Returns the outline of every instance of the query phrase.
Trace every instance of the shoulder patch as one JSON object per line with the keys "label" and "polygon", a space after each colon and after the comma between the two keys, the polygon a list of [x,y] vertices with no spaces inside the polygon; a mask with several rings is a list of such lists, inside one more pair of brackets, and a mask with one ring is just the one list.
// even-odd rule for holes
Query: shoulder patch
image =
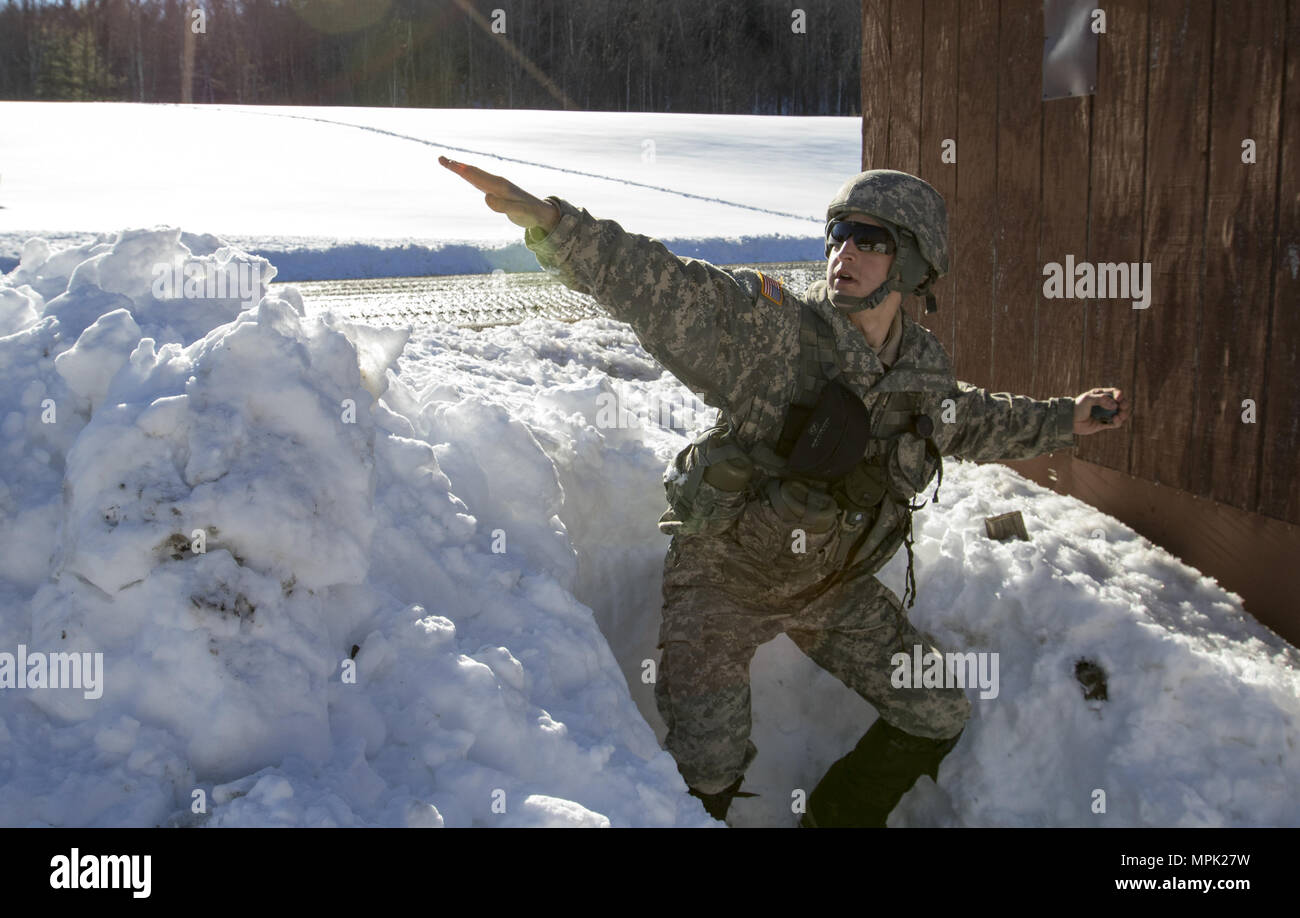
{"label": "shoulder patch", "polygon": [[779,280],[769,277],[761,272],[757,272],[760,280],[760,294],[765,298],[778,305],[783,305],[784,299],[784,295],[783,286]]}

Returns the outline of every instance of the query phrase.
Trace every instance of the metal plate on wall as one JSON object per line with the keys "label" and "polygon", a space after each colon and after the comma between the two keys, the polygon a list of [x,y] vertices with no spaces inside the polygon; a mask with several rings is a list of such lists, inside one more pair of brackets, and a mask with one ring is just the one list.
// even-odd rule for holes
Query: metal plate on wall
{"label": "metal plate on wall", "polygon": [[1044,47],[1042,68],[1043,100],[1082,96],[1096,91],[1098,35],[1092,29],[1092,13],[1097,7],[1094,0],[1044,0]]}

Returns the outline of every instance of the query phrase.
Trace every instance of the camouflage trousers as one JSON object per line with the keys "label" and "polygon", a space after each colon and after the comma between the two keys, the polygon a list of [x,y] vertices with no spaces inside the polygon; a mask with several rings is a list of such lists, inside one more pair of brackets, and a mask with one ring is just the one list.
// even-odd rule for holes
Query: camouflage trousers
{"label": "camouflage trousers", "polygon": [[704,793],[719,793],[743,775],[757,754],[751,735],[749,663],[758,646],[785,632],[804,653],[871,704],[887,722],[909,734],[938,739],[957,735],[970,717],[971,705],[962,688],[893,687],[893,654],[912,653],[914,645],[941,652],[932,639],[912,627],[897,597],[870,572],[848,577],[810,601],[800,596],[833,572],[835,531],[821,537],[810,533],[804,553],[791,552],[783,528],[750,515],[735,531],[722,536],[676,536],[665,561],[663,621],[660,631],[661,660],[655,686],[656,705],[668,728],[666,745],[688,785]]}

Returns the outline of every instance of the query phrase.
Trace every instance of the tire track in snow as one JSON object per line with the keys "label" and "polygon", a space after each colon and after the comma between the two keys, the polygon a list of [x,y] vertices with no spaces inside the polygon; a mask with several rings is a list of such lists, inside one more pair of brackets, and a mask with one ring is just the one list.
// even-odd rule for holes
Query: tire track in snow
{"label": "tire track in snow", "polygon": [[685,192],[665,187],[568,168],[442,143],[373,126],[317,117],[283,113],[250,111],[245,109],[231,109],[218,106],[205,107],[244,114],[312,121],[337,126],[354,128],[415,142],[439,149],[495,159],[563,173],[612,182],[692,199],[734,207],[771,215],[823,224],[820,218],[769,209],[714,197]]}

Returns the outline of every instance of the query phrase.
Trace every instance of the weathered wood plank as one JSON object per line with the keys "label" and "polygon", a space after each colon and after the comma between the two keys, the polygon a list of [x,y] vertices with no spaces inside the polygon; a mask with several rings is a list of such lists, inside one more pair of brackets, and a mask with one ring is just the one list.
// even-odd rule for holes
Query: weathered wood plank
{"label": "weathered wood plank", "polygon": [[[1274,266],[1279,100],[1281,95],[1282,11],[1276,2],[1236,4],[1217,3],[1214,26],[1204,293],[1196,391],[1196,420],[1199,436],[1196,444],[1194,474],[1198,492],[1241,509],[1253,510],[1257,507],[1259,458],[1267,422],[1243,423],[1243,401],[1249,399],[1264,408],[1266,350]],[[1243,163],[1243,140],[1255,142],[1257,162]]]}
{"label": "weathered wood plank", "polygon": [[998,0],[964,0],[960,5],[959,83],[957,194],[957,218],[953,235],[957,259],[957,284],[962,300],[955,305],[954,369],[958,377],[979,385],[990,385],[993,304],[996,261],[997,200],[996,196],[998,76],[1001,65],[998,49]]}
{"label": "weathered wood plank", "polygon": [[1037,253],[1041,202],[1041,150],[1043,13],[1040,5],[1028,3],[1003,3],[1000,11],[998,59],[1001,63],[997,113],[996,226],[996,261],[992,318],[990,383],[995,389],[1040,396],[1036,389],[1038,299],[1042,290]]}
{"label": "weathered wood plank", "polygon": [[1300,0],[1290,0],[1287,15],[1285,46],[1286,70],[1280,103],[1281,109],[1278,207],[1274,254],[1273,289],[1265,402],[1263,409],[1263,443],[1258,510],[1262,514],[1300,524],[1300,307],[1300,200]]}
{"label": "weathered wood plank", "polygon": [[1196,346],[1201,307],[1201,270],[1203,259],[1212,23],[1203,0],[1151,0],[1148,60],[1149,86],[1146,169],[1146,212],[1143,246],[1151,265],[1152,288],[1149,308],[1137,312],[1137,346],[1132,443],[1132,474],[1147,480],[1195,492],[1193,477],[1194,442],[1199,441],[1193,394],[1197,388]]}
{"label": "weathered wood plank", "polygon": [[[1042,102],[1043,122],[1042,215],[1040,226],[1038,265],[1040,273],[1038,281],[1041,295],[1042,265],[1051,262],[1063,265],[1071,253],[1078,262],[1088,259],[1088,225],[1089,126],[1092,98],[1084,96]],[[1084,388],[1081,377],[1084,348],[1085,303],[1071,299],[1040,299],[1038,335],[1038,365],[1034,383],[1039,396],[1076,395]]]}
{"label": "weathered wood plank", "polygon": [[[1107,31],[1099,36],[1097,89],[1093,109],[1093,140],[1090,181],[1090,263],[1143,263],[1142,244],[1144,193],[1144,136],[1146,112],[1147,0],[1114,0],[1105,5]],[[1087,301],[1082,386],[1118,386],[1131,398],[1137,394],[1133,391],[1136,320],[1131,297],[1110,296]],[[1120,430],[1104,432],[1079,440],[1078,457],[1119,471],[1128,471],[1131,425]]]}
{"label": "weathered wood plank", "polygon": [[892,85],[889,43],[889,0],[862,0],[862,43],[860,72],[862,115],[862,170],[878,168],[888,157],[889,122],[891,111]]}
{"label": "weathered wood plank", "polygon": [[[919,175],[935,187],[943,196],[948,207],[950,236],[956,225],[957,193],[957,163],[943,161],[944,140],[957,141],[958,65],[957,55],[958,27],[958,0],[926,0],[924,7],[925,26],[923,56],[924,63]],[[926,316],[921,305],[916,308],[921,323],[931,330],[951,355],[954,350],[955,318],[960,307],[960,296],[955,271],[955,261],[950,255],[949,273],[935,288],[939,312]]]}
{"label": "weathered wood plank", "polygon": [[891,70],[893,82],[889,123],[889,151],[886,167],[916,174],[919,168],[919,141],[922,99],[922,2],[891,2],[889,23]]}

